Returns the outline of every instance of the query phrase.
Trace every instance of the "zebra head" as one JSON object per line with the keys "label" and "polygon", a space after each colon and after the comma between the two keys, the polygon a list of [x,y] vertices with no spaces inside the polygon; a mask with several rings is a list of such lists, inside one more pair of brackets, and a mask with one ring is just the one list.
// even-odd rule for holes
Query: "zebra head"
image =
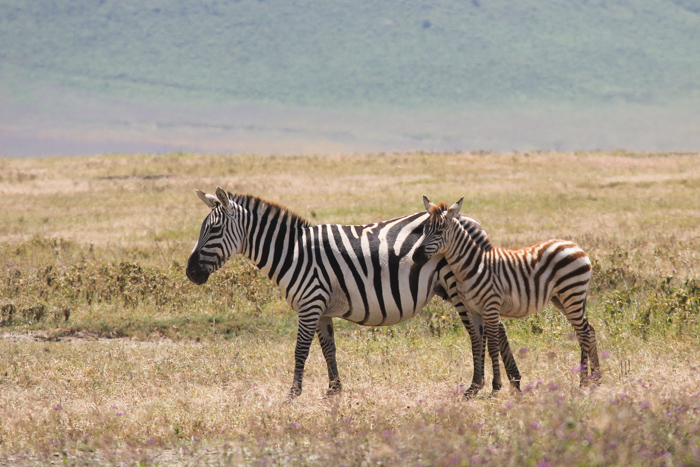
{"label": "zebra head", "polygon": [[423,240],[417,250],[418,254],[428,259],[437,254],[444,253],[447,245],[447,236],[448,228],[451,222],[459,213],[464,198],[463,197],[451,206],[441,201],[438,205],[433,204],[424,194],[423,199],[426,210],[430,215],[424,225]]}
{"label": "zebra head", "polygon": [[197,195],[211,210],[202,224],[199,238],[189,258],[186,270],[187,277],[196,284],[200,285],[206,282],[210,274],[217,270],[234,254],[240,251],[244,236],[240,221],[240,207],[229,199],[227,192],[220,187],[216,187],[216,196],[195,190]]}

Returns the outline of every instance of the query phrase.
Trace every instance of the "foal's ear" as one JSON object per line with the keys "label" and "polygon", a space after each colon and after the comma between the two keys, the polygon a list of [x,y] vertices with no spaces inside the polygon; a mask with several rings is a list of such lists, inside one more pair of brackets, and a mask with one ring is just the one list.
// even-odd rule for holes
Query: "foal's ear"
{"label": "foal's ear", "polygon": [[203,201],[205,205],[212,209],[215,208],[218,201],[216,197],[210,194],[205,193],[197,189],[194,190],[198,197]]}
{"label": "foal's ear", "polygon": [[432,203],[427,197],[428,196],[423,195],[423,200],[426,211],[430,212],[431,207],[435,207],[435,204]]}
{"label": "foal's ear", "polygon": [[446,213],[446,218],[449,220],[455,217],[459,214],[463,201],[464,197],[462,197],[461,199],[454,204],[449,208],[448,209]]}
{"label": "foal's ear", "polygon": [[228,214],[232,214],[232,210],[230,205],[230,201],[228,197],[228,193],[222,188],[218,186],[215,192],[218,199]]}

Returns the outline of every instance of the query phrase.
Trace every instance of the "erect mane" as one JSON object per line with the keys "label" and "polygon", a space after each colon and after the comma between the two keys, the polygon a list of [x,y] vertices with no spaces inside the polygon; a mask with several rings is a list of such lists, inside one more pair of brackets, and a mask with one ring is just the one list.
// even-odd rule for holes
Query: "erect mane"
{"label": "erect mane", "polygon": [[450,206],[446,203],[441,201],[436,205],[434,205],[430,206],[429,213],[432,216],[439,214],[448,210]]}
{"label": "erect mane", "polygon": [[308,226],[312,225],[311,222],[287,208],[277,203],[268,201],[253,195],[247,195],[228,193],[229,199],[235,203],[244,207],[251,212],[260,212],[267,211],[265,215],[273,215],[278,212],[283,215],[286,214],[292,225],[303,226]]}
{"label": "erect mane", "polygon": [[460,214],[456,220],[459,222],[462,227],[477,245],[482,249],[486,251],[491,251],[494,247],[482,225],[472,218],[462,214]]}

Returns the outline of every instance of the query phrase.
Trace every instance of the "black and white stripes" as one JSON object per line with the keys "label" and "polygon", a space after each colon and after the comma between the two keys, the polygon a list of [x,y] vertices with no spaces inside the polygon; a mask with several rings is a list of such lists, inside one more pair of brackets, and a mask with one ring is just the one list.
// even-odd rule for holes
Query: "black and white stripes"
{"label": "black and white stripes", "polygon": [[[461,300],[472,313],[472,319],[480,341],[484,328],[494,372],[493,390],[497,391],[501,386],[498,362],[500,327],[500,317],[521,318],[538,312],[550,301],[561,311],[574,328],[581,347],[581,383],[586,383],[588,379],[588,364],[590,359],[591,379],[598,381],[600,374],[595,331],[586,318],[585,309],[588,288],[591,275],[591,263],[585,252],[574,243],[564,240],[549,240],[516,250],[498,248],[475,241],[471,225],[463,222],[459,212],[462,200],[449,207],[443,203],[435,206],[424,196],[424,203],[430,217],[425,224],[425,237],[419,250],[429,257],[433,255],[444,255],[457,279],[457,287]],[[483,357],[475,362],[475,372],[483,372]],[[484,345],[480,342],[474,355],[483,355]]]}
{"label": "black and white stripes", "polygon": [[[414,317],[436,293],[454,304],[472,339],[473,351],[477,337],[468,312],[458,297],[455,277],[442,254],[426,257],[418,249],[429,214],[419,213],[363,226],[335,225],[313,225],[283,207],[251,196],[229,194],[217,187],[216,196],[197,191],[198,196],[212,210],[202,224],[200,237],[188,261],[187,276],[193,283],[202,284],[234,254],[246,255],[282,289],[291,308],[299,313],[299,326],[295,356],[294,380],[290,394],[293,398],[301,393],[304,366],[314,334],[318,335],[328,367],[329,392],[337,392],[341,386],[336,363],[332,318],[337,317],[368,326],[392,325]],[[520,379],[504,333],[500,348],[505,361],[513,361],[506,369],[512,384],[518,387]],[[463,222],[482,234],[482,241],[489,241],[480,226],[465,216]]]}

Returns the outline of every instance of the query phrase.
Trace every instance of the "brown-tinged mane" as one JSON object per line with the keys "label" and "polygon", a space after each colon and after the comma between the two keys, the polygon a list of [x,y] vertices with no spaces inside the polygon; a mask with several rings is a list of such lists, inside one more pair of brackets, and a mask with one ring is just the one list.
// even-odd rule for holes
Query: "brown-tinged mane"
{"label": "brown-tinged mane", "polygon": [[430,206],[429,213],[432,216],[446,211],[449,209],[449,205],[446,203],[441,201],[436,205]]}
{"label": "brown-tinged mane", "polygon": [[305,218],[295,213],[289,209],[277,203],[265,200],[257,196],[228,193],[229,199],[235,203],[244,207],[250,212],[262,213],[263,211],[267,210],[266,215],[270,216],[278,212],[282,215],[286,214],[292,225],[309,226],[313,224]]}
{"label": "brown-tinged mane", "polygon": [[[479,247],[486,251],[490,251],[495,247],[489,238],[486,232],[478,222],[472,218],[460,213],[456,219],[464,230]],[[431,218],[448,210],[450,206],[444,202],[439,202],[438,204],[430,207],[429,212]]]}

